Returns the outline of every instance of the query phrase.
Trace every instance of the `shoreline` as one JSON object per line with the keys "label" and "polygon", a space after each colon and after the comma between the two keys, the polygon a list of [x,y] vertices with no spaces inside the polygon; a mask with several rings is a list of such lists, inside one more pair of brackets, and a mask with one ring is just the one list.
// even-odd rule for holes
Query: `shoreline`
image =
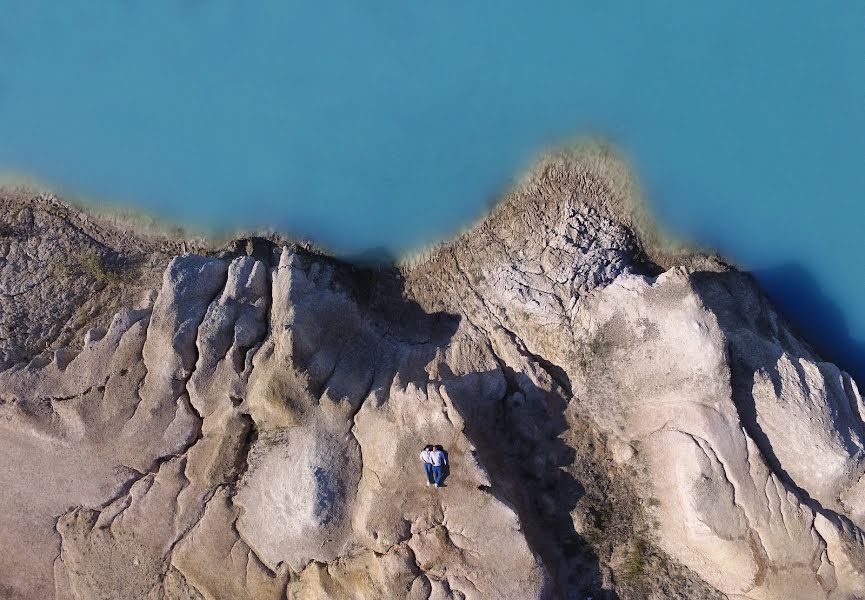
{"label": "shoreline", "polygon": [[[633,232],[645,263],[660,271],[676,266],[715,269],[718,265],[748,274],[766,294],[770,290],[752,271],[714,250],[672,235],[654,215],[633,169],[614,146],[596,138],[585,138],[547,150],[532,161],[487,210],[455,233],[436,242],[398,256],[385,255],[383,260],[372,251],[353,253],[340,252],[314,241],[267,229],[238,230],[230,234],[202,232],[174,223],[141,209],[67,197],[30,178],[0,176],[0,210],[18,207],[43,208],[107,248],[122,254],[131,248],[133,253],[156,252],[165,256],[192,253],[210,256],[239,252],[241,243],[259,240],[278,246],[286,245],[359,269],[393,269],[407,275],[432,266],[454,252],[472,252],[475,237],[495,238],[495,229],[510,219],[519,218],[540,196],[547,205],[533,207],[537,210],[551,209],[576,194],[581,202],[588,202]],[[851,358],[840,355],[794,313],[784,317],[821,356],[848,366],[849,372],[858,373],[856,347]],[[843,347],[852,348],[848,340]]]}
{"label": "shoreline", "polygon": [[613,145],[597,137],[583,137],[569,143],[554,146],[541,153],[519,172],[489,206],[475,218],[434,242],[396,253],[386,248],[381,253],[378,246],[356,251],[343,250],[292,233],[265,226],[230,231],[197,227],[189,223],[177,222],[140,207],[64,193],[54,186],[35,178],[11,172],[0,172],[0,199],[24,202],[39,200],[78,214],[83,222],[93,221],[103,228],[117,230],[154,243],[185,246],[206,253],[216,253],[241,240],[260,238],[279,244],[298,245],[308,251],[361,267],[395,267],[401,270],[410,270],[430,260],[443,250],[470,236],[510,207],[521,205],[544,177],[574,175],[592,178],[605,189],[601,192],[614,209],[615,217],[633,230],[640,240],[647,255],[662,264],[696,255],[720,257],[712,250],[701,246],[693,240],[686,240],[665,229],[652,212],[649,202],[639,183],[635,170]]}

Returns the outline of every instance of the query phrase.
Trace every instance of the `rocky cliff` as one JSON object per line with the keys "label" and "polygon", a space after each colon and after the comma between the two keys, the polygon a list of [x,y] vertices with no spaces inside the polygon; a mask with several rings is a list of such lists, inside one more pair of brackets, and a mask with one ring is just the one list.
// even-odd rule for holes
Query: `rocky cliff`
{"label": "rocky cliff", "polygon": [[[592,162],[559,156],[546,162],[477,227],[409,267],[368,269],[345,264],[302,246],[255,238],[218,250],[144,237],[98,222],[53,198],[6,192],[0,201],[0,566],[0,597],[34,599],[180,599],[385,598],[435,599],[624,598],[849,599],[865,597],[865,406],[851,376],[823,360],[779,317],[749,276],[705,256],[666,256],[655,251],[615,182]],[[417,454],[425,443],[441,443],[449,451],[450,473],[444,488],[427,488]]]}

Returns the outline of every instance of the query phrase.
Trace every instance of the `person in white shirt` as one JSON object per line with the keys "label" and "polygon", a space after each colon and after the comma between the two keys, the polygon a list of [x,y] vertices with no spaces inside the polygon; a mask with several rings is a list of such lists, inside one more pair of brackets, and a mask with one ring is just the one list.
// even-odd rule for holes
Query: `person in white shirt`
{"label": "person in white shirt", "polygon": [[444,478],[444,468],[448,465],[446,452],[445,454],[442,446],[435,445],[429,456],[432,467],[432,472],[434,484],[437,488],[442,487]]}
{"label": "person in white shirt", "polygon": [[433,445],[427,445],[420,454],[420,458],[424,465],[427,481],[427,486],[434,484],[433,471],[433,466],[431,458],[431,454],[434,449]]}

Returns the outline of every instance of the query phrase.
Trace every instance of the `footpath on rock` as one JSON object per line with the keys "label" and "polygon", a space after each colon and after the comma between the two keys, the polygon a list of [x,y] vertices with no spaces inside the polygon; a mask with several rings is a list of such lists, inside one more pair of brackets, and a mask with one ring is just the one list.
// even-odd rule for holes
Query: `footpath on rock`
{"label": "footpath on rock", "polygon": [[[29,599],[172,599],[391,598],[432,599],[626,598],[849,599],[865,597],[865,407],[853,378],[816,354],[776,312],[750,277],[711,257],[660,251],[606,157],[560,155],[547,158],[481,223],[457,239],[399,267],[362,268],[276,238],[249,238],[221,248],[141,235],[91,217],[55,198],[11,191],[0,194],[0,529],[0,597]],[[431,440],[446,446],[451,470],[444,489],[427,487],[417,453]]]}

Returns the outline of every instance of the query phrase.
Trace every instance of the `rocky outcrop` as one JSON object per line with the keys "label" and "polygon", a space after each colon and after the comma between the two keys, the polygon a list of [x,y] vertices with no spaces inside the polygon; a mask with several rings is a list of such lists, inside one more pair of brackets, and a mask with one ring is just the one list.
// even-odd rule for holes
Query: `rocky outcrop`
{"label": "rocky outcrop", "polygon": [[[653,251],[615,181],[586,160],[558,157],[547,162],[477,227],[408,268],[356,268],[302,247],[259,240],[220,251],[181,254],[168,260],[165,250],[139,240],[136,252],[154,269],[166,265],[155,291],[149,268],[128,279],[100,279],[82,268],[68,297],[56,275],[36,276],[38,259],[84,243],[80,219],[63,204],[7,196],[2,204],[3,302],[5,369],[0,374],[0,473],[0,596],[14,598],[305,598],[818,598],[851,599],[865,596],[865,430],[862,401],[853,378],[819,358],[775,312],[748,276],[707,257],[665,257]],[[91,302],[99,319],[115,305],[93,302],[94,293],[127,305],[70,351],[52,321]],[[446,488],[426,487],[417,455],[426,442],[445,445],[451,465]],[[135,238],[92,225],[85,244],[122,262],[133,251],[108,241]]]}
{"label": "rocky outcrop", "polygon": [[863,435],[861,398],[852,379],[833,365],[822,363],[800,343],[741,274],[728,271],[704,273],[675,268],[653,279],[625,275],[583,305],[575,317],[575,335],[587,341],[575,390],[596,423],[626,448],[623,459],[639,461],[644,483],[638,489],[657,498],[658,540],[662,547],[731,598],[857,598],[865,595],[865,557],[856,490],[862,486]]}

